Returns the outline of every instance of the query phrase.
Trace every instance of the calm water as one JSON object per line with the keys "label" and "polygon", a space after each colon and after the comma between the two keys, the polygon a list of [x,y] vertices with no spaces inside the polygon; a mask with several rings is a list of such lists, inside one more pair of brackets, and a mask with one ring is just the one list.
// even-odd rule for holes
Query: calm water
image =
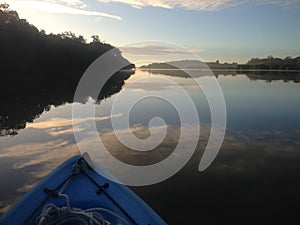
{"label": "calm water", "polygon": [[[164,118],[168,129],[166,139],[152,152],[137,153],[123,146],[115,137],[111,123],[111,107],[117,96],[127,93],[129,101],[131,96],[144,92],[164,92],[172,94],[173,87],[159,84],[159,79],[145,82],[140,86],[125,87],[138,78],[150,77],[171,79],[182,86],[189,94],[194,101],[200,116],[201,134],[198,147],[192,159],[179,173],[164,182],[149,186],[132,188],[170,224],[270,224],[280,221],[286,225],[295,219],[299,220],[298,216],[300,209],[300,183],[298,179],[300,172],[300,83],[295,82],[299,78],[289,81],[278,80],[276,75],[265,78],[259,75],[218,75],[218,80],[223,90],[227,106],[228,124],[225,139],[219,154],[211,166],[204,172],[197,172],[198,165],[209,136],[210,128],[210,111],[204,96],[192,80],[182,77],[165,75],[160,73],[152,74],[138,70],[130,77],[121,91],[97,103],[96,113],[99,136],[113,155],[123,161],[137,165],[145,165],[157,162],[168,156],[176,146],[180,133],[180,123],[178,115],[171,104],[156,98],[147,98],[137,104],[132,110],[130,117],[131,130],[137,137],[142,138],[149,136],[148,123],[154,117]],[[14,129],[6,124],[2,129],[0,139],[0,213],[4,213],[17,200],[60,163],[71,156],[79,153],[72,130],[72,102],[38,110],[31,122],[25,119],[26,128],[18,123],[14,124]],[[13,112],[26,118],[30,110],[23,106],[22,110]],[[88,130],[79,130],[88,134],[81,142],[94,143],[89,139]],[[1,121],[8,120],[15,115],[1,115]],[[121,106],[125,109],[129,102],[122,101]],[[122,110],[113,116],[122,117]],[[206,77],[199,77],[200,84]],[[191,132],[196,128],[191,124]],[[11,107],[6,101],[5,107]],[[87,104],[94,104],[91,99]]]}

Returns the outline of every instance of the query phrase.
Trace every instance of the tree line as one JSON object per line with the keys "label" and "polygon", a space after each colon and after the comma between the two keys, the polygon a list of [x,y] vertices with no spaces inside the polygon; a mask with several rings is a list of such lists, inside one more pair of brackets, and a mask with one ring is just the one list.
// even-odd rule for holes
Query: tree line
{"label": "tree line", "polygon": [[259,59],[261,58],[253,58],[250,60],[244,65],[238,65],[238,69],[246,69],[265,70],[287,70],[285,71],[292,70],[300,70],[300,57],[294,57],[296,58],[289,57],[283,58],[285,59],[277,58],[272,56],[268,56],[270,57]]}
{"label": "tree line", "polygon": [[[271,71],[278,70],[283,71],[300,70],[300,57],[294,57],[296,58],[288,57],[283,59],[270,56],[269,57],[260,59],[261,58],[253,58],[245,64],[231,63],[220,63],[218,59],[216,62],[206,62],[207,66],[212,70],[241,70],[239,71],[248,70],[256,70],[267,71],[265,70]],[[139,68],[146,70],[147,69],[157,69],[155,70],[164,69],[178,69],[171,65],[175,62],[171,62],[167,63],[152,63],[148,65],[144,65]],[[182,60],[176,61],[176,65],[183,65],[183,68],[198,69],[202,69],[198,66],[202,64],[196,60]]]}
{"label": "tree line", "polygon": [[[25,128],[27,122],[31,122],[42,113],[46,110],[48,110],[50,105],[58,106],[68,102],[72,102],[77,85],[83,74],[90,64],[101,55],[114,47],[109,44],[101,42],[99,36],[93,34],[91,43],[87,43],[82,35],[78,36],[69,31],[59,34],[48,34],[43,30],[39,30],[25,19],[21,19],[16,11],[10,9],[8,4],[4,3],[0,5],[0,53],[1,57],[0,64],[1,69],[0,76],[0,135],[9,135],[16,134],[17,130]],[[106,83],[100,93],[97,100],[99,101],[112,95],[120,91],[125,82],[134,71],[115,73]],[[120,50],[115,57],[122,57]],[[134,67],[132,63],[128,68]]]}
{"label": "tree line", "polygon": [[10,72],[33,72],[38,70],[57,71],[83,71],[92,62],[98,57],[114,47],[109,44],[100,41],[99,36],[95,35],[92,36],[93,41],[88,44],[82,35],[78,36],[71,32],[70,31],[59,34],[48,34],[43,30],[39,30],[33,25],[29,24],[26,19],[21,19],[16,11],[10,9],[8,4],[2,3],[4,4],[0,4],[0,38],[1,60],[1,69]]}

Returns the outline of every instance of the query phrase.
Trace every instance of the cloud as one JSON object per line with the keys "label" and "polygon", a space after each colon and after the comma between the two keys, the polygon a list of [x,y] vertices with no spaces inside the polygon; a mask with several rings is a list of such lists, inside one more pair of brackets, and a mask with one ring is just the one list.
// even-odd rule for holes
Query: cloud
{"label": "cloud", "polygon": [[[124,91],[141,92],[151,92],[149,93],[160,91],[174,90],[178,86],[186,88],[184,89],[193,90],[199,90],[199,86],[198,86],[194,84],[183,83],[177,84],[169,84],[161,83],[160,77],[155,80],[154,79],[148,80],[144,79],[140,81],[136,81],[131,83],[128,82],[126,86],[124,87]],[[164,69],[160,70],[158,70],[158,74],[163,74],[163,71]],[[173,72],[175,70],[171,70],[173,74]],[[167,71],[169,70],[167,69],[166,69]],[[185,73],[183,72],[182,72],[183,74]]]}
{"label": "cloud", "polygon": [[[188,50],[180,49],[164,46],[149,45],[145,45],[143,46],[139,46],[121,47],[120,50],[121,50],[123,54],[138,55],[148,56],[151,55],[168,55],[172,54],[179,55],[183,55],[192,54]],[[198,53],[203,51],[202,49],[198,48],[191,48],[189,50],[195,53]]]}
{"label": "cloud", "polygon": [[2,217],[2,213],[3,214],[9,210],[11,208],[12,204],[13,203],[1,202],[0,203],[0,214]]}
{"label": "cloud", "polygon": [[87,8],[87,5],[83,2],[80,0],[42,0],[42,1],[55,3],[59,4],[63,4],[71,7],[78,8]]}
{"label": "cloud", "polygon": [[94,121],[92,120],[99,121],[108,120],[114,117],[120,117],[123,115],[121,114],[114,114],[116,115],[97,117],[91,117],[79,119],[78,118],[74,119],[70,118],[66,119],[67,118],[52,118],[46,121],[31,123],[27,124],[27,128],[46,129],[61,127],[65,127],[75,125],[89,121]]}
{"label": "cloud", "polygon": [[196,1],[190,0],[171,0],[154,0],[152,1],[142,0],[99,0],[97,1],[104,2],[117,2],[127,4],[133,6],[131,7],[140,8],[150,6],[155,7],[170,8],[168,9],[177,8],[182,8],[192,10],[204,10],[211,11],[216,10],[220,8],[223,8],[240,4],[240,1],[232,0],[200,0]]}
{"label": "cloud", "polygon": [[27,124],[26,127],[29,128],[40,129],[46,131],[50,135],[55,137],[63,135],[72,134],[75,132],[80,132],[84,130],[84,128],[75,127],[77,128],[72,127],[72,125],[79,125],[83,123],[87,123],[95,120],[96,121],[101,121],[108,120],[114,117],[120,117],[123,115],[121,114],[116,114],[116,115],[97,117],[91,117],[79,119],[79,118],[75,119],[57,118],[52,118],[46,121],[44,121],[32,123]]}
{"label": "cloud", "polygon": [[45,1],[9,1],[9,3],[12,7],[17,9],[20,8],[29,8],[49,13],[65,14],[76,15],[92,16],[99,17],[105,17],[113,19],[121,20],[122,18],[119,16],[107,13],[100,12],[96,11],[87,10],[86,7],[87,7],[84,3],[79,0],[73,0],[69,1],[65,0],[49,0]]}
{"label": "cloud", "polygon": [[299,0],[285,0],[287,1],[281,0],[154,0],[150,1],[146,0],[97,0],[103,2],[115,2],[127,4],[133,7],[137,8],[141,8],[149,6],[154,7],[159,7],[172,9],[173,8],[182,8],[190,10],[209,11],[213,11],[225,8],[237,6],[243,4],[249,3],[260,4],[270,4],[277,5],[283,7],[293,5],[299,3]]}
{"label": "cloud", "polygon": [[293,5],[298,4],[300,3],[299,0],[259,0],[261,1],[256,1],[257,3],[262,4],[270,4],[279,6],[284,7],[289,7]]}

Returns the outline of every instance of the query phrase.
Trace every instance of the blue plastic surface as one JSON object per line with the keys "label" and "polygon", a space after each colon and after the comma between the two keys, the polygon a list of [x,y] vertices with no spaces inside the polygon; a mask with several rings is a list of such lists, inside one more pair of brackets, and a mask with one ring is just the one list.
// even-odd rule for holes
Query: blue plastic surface
{"label": "blue plastic surface", "polygon": [[[89,167],[85,160],[81,160],[81,164],[83,172],[71,180],[64,192],[70,197],[72,207],[84,209],[99,207],[108,209],[116,213],[125,219],[131,224],[148,225],[167,225],[150,207],[126,186],[113,182],[99,175],[99,174]],[[52,172],[27,194],[5,214],[4,214],[0,220],[0,225],[31,225],[35,224],[35,220],[41,213],[43,206],[49,203],[53,203],[60,207],[67,205],[65,199],[61,197],[56,197],[51,193],[45,193],[45,188],[58,192],[61,185],[65,180],[73,174],[72,166],[78,162],[83,157],[79,155],[71,158],[62,164]],[[106,219],[114,224],[125,224],[121,221],[107,213],[101,213]],[[110,186],[102,189],[105,191],[99,194],[97,185],[101,186],[106,183]],[[92,178],[97,184],[93,183],[88,177]]]}

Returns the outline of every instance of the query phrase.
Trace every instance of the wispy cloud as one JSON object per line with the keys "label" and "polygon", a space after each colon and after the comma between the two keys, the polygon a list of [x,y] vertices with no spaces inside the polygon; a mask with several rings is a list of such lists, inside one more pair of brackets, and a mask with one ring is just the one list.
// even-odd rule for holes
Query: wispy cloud
{"label": "wispy cloud", "polygon": [[89,121],[94,121],[92,120],[99,121],[108,120],[114,117],[120,117],[122,116],[121,112],[120,114],[111,115],[111,116],[94,117],[90,117],[78,119],[74,119],[68,118],[69,119],[63,118],[52,118],[46,121],[31,123],[27,124],[27,128],[45,129],[61,127],[65,127],[75,125]]}
{"label": "wispy cloud", "polygon": [[168,9],[177,8],[183,8],[193,10],[214,10],[218,8],[224,7],[229,5],[236,4],[236,1],[232,0],[197,0],[199,1],[188,0],[184,1],[180,0],[154,0],[150,1],[146,0],[99,0],[97,1],[104,2],[117,2],[127,4],[137,8],[140,8],[150,6],[155,7],[170,8]]}
{"label": "wispy cloud", "polygon": [[83,2],[80,0],[42,0],[42,1],[55,3],[60,4],[64,4],[71,7],[80,8],[87,8],[87,5]]}
{"label": "wispy cloud", "polygon": [[283,7],[288,7],[298,4],[300,4],[300,1],[298,0],[260,0],[256,0],[257,3],[264,4],[271,4]]}
{"label": "wispy cloud", "polygon": [[168,55],[172,54],[179,55],[184,55],[191,54],[191,52],[198,53],[203,51],[202,49],[198,48],[193,48],[185,50],[184,50],[180,48],[174,48],[166,46],[152,45],[142,45],[144,46],[139,46],[121,47],[120,49],[124,54],[137,55],[142,55],[146,56],[153,55]]}
{"label": "wispy cloud", "polygon": [[137,8],[141,8],[149,6],[154,7],[159,7],[172,9],[173,8],[182,8],[190,10],[213,11],[218,10],[224,8],[233,7],[239,5],[248,3],[261,4],[271,4],[280,6],[285,7],[299,3],[299,0],[150,0],[152,1],[144,0],[97,0],[103,2],[115,2],[127,4],[133,7]]}
{"label": "wispy cloud", "polygon": [[9,3],[12,7],[17,9],[20,8],[29,8],[49,13],[67,14],[76,15],[92,16],[99,17],[105,17],[113,19],[121,20],[122,18],[119,16],[107,13],[96,11],[88,10],[86,4],[79,0],[49,0],[45,1],[9,1]]}
{"label": "wispy cloud", "polygon": [[79,0],[41,0],[45,2],[50,2],[58,4],[61,4],[76,8],[80,8],[82,9],[87,8],[87,6],[83,1]]}

